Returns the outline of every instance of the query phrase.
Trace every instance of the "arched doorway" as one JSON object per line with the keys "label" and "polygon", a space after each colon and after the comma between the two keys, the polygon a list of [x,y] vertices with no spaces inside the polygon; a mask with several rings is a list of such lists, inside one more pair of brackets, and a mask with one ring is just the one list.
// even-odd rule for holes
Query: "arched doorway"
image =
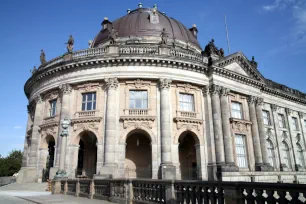
{"label": "arched doorway", "polygon": [[179,159],[180,165],[181,179],[184,180],[194,180],[198,179],[199,174],[198,170],[198,166],[197,157],[200,157],[200,153],[198,148],[195,146],[200,144],[199,143],[198,139],[195,134],[189,131],[185,131],[180,135],[179,140],[178,150],[179,152]]}
{"label": "arched doorway", "polygon": [[54,167],[54,163],[55,145],[55,140],[53,136],[49,135],[47,135],[43,140],[41,147],[40,154],[41,161],[43,166],[42,165],[43,170],[42,175],[42,181],[45,182],[49,179],[50,171],[51,168]]}
{"label": "arched doorway", "polygon": [[125,155],[126,153],[125,162],[125,177],[130,178],[152,178],[152,152],[151,141],[149,138],[148,134],[144,131],[140,130],[136,130],[128,134],[126,141],[126,150]]}
{"label": "arched doorway", "polygon": [[93,176],[96,172],[97,154],[97,145],[96,147],[97,140],[96,135],[91,132],[85,132],[81,134],[79,142],[78,159],[76,173],[76,177],[84,177],[93,178]]}

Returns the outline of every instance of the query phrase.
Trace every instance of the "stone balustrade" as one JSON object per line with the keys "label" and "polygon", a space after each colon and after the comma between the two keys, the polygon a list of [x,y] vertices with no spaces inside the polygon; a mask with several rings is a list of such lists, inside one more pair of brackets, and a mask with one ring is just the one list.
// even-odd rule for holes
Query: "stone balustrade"
{"label": "stone balustrade", "polygon": [[135,116],[145,116],[149,115],[150,109],[125,109],[124,112],[125,112],[124,115]]}
{"label": "stone balustrade", "polygon": [[100,111],[94,110],[92,111],[81,111],[76,113],[76,118],[93,117],[94,117],[98,116],[98,112]]}
{"label": "stone balustrade", "polygon": [[182,117],[193,118],[197,118],[197,113],[195,112],[181,111],[177,111],[177,117]]}
{"label": "stone balustrade", "polygon": [[[53,180],[53,195],[57,192],[64,194],[87,197],[92,199],[100,199],[118,203],[128,202],[129,203],[170,203],[189,204],[224,203],[228,204],[261,203],[273,204],[276,203],[282,204],[295,203],[305,203],[306,191],[306,185],[302,184],[269,183],[249,182],[225,182],[203,181],[177,181],[163,180],[141,179],[112,179],[100,180],[78,179],[72,180]],[[60,190],[55,190],[56,182],[60,182],[59,186]]]}

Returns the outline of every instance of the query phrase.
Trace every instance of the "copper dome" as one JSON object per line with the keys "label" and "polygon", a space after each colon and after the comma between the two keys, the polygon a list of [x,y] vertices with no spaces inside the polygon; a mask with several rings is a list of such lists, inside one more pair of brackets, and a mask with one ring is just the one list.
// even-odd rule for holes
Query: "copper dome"
{"label": "copper dome", "polygon": [[[169,39],[175,39],[187,43],[187,42],[195,46],[200,49],[202,49],[197,39],[192,32],[188,29],[180,22],[158,11],[157,12],[159,18],[159,22],[155,24],[150,22],[150,14],[152,13],[152,9],[148,8],[139,8],[110,23],[109,25],[118,32],[117,35],[119,37],[149,37],[151,36],[156,37],[160,37],[162,31],[164,27],[168,35]],[[96,37],[93,43],[92,47],[97,47],[102,43],[108,40],[110,35],[109,29],[102,29]]]}

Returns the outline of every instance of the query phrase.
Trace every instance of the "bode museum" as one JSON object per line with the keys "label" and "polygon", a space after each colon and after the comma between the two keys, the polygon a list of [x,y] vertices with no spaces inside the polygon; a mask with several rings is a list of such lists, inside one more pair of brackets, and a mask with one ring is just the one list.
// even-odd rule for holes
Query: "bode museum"
{"label": "bode museum", "polygon": [[115,20],[104,18],[100,32],[89,43],[89,49],[73,50],[74,39],[71,35],[67,42],[67,52],[54,59],[46,60],[47,52],[41,51],[40,57],[41,65],[32,70],[32,75],[25,84],[24,90],[28,100],[28,119],[24,145],[22,168],[19,172],[17,182],[40,182],[59,177],[72,178],[137,178],[160,179],[241,181],[299,183],[306,183],[306,151],[305,147],[306,133],[306,94],[265,78],[257,69],[258,65],[253,56],[249,58],[239,51],[226,56],[223,49],[218,47],[214,40],[207,39],[207,45],[200,45],[197,39],[199,33],[196,25],[187,27],[175,19],[160,11],[156,5],[151,8],[145,8],[140,4],[135,10],[128,10],[126,15]]}

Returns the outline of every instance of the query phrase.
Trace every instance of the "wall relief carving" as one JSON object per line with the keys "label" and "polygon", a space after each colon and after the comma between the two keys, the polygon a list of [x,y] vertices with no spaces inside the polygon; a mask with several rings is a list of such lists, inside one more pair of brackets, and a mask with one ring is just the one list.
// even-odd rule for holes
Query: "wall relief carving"
{"label": "wall relief carving", "polygon": [[174,119],[175,123],[176,121],[177,126],[177,130],[179,130],[183,128],[186,128],[188,130],[195,130],[196,132],[200,132],[203,121],[198,119],[181,118],[177,117],[175,118]]}
{"label": "wall relief carving", "polygon": [[241,120],[233,118],[231,118],[230,121],[231,122],[233,131],[237,133],[246,134],[248,133],[252,123],[249,121]]}
{"label": "wall relief carving", "polygon": [[77,86],[77,87],[79,90],[88,91],[96,90],[100,85],[98,82],[94,83],[89,82],[89,83],[82,84]]}

